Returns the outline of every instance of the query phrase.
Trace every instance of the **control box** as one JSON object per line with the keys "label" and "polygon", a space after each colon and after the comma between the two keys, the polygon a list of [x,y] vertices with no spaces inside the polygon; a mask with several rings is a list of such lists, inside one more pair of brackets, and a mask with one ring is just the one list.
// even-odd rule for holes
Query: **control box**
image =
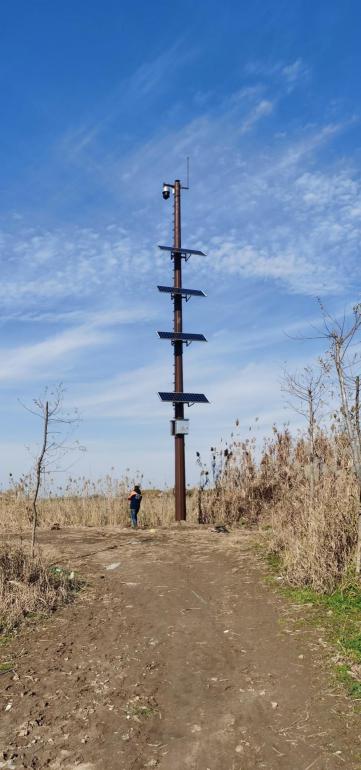
{"label": "control box", "polygon": [[174,420],[174,419],[170,421],[170,429],[171,435],[187,435],[189,432],[189,419],[180,419]]}

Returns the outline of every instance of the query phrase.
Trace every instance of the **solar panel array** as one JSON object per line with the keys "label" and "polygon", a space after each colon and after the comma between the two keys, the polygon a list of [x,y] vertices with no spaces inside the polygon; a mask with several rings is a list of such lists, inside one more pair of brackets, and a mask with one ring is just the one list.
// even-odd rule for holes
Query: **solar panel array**
{"label": "solar panel array", "polygon": [[206,294],[201,290],[181,288],[177,288],[166,286],[158,286],[158,290],[163,293],[168,293],[173,295],[192,296],[199,296],[206,297]]}
{"label": "solar panel array", "polygon": [[162,402],[181,403],[210,403],[204,394],[190,393],[181,393],[163,392],[159,392],[158,394]]}
{"label": "solar panel array", "polygon": [[195,341],[207,341],[203,334],[184,333],[178,332],[166,332],[158,331],[157,333],[160,339],[168,339],[174,341],[188,342]]}
{"label": "solar panel array", "polygon": [[[209,402],[206,396],[202,393],[172,392],[159,392],[158,394],[162,402],[166,402],[174,404],[188,404],[188,406],[197,403],[201,403],[208,404]],[[181,287],[158,285],[158,290],[162,293],[171,295],[174,300],[175,306],[179,307],[175,298],[179,296],[186,300],[193,296],[205,297],[207,295],[203,291],[195,289],[188,289]],[[170,331],[157,331],[158,335],[160,339],[170,340],[173,343],[179,342],[188,343],[195,341],[207,341],[203,334],[199,334]],[[170,254],[173,260],[177,255],[187,260],[192,256],[206,256],[203,251],[193,249],[179,248],[172,246],[164,246],[160,245],[159,249]],[[177,347],[175,351],[177,354]]]}
{"label": "solar panel array", "polygon": [[179,254],[182,256],[192,256],[190,255],[199,256],[206,256],[206,254],[199,250],[189,249],[183,248],[185,247],[177,248],[170,246],[165,246],[159,245],[159,249],[161,250],[170,252],[175,254]]}

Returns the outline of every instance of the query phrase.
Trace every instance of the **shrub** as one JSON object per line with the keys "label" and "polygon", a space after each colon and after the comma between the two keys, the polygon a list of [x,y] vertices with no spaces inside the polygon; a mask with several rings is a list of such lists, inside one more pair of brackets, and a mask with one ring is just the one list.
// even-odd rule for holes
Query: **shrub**
{"label": "shrub", "polygon": [[54,568],[50,569],[38,558],[33,559],[20,547],[15,548],[4,544],[0,551],[0,633],[15,629],[25,617],[37,612],[46,613],[53,611],[62,604],[70,600],[78,586],[77,580],[65,570]]}

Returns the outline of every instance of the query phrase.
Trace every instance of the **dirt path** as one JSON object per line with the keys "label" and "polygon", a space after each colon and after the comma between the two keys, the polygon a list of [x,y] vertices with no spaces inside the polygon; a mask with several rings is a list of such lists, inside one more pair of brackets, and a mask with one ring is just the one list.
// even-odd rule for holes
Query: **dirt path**
{"label": "dirt path", "polygon": [[[62,562],[81,569],[91,585],[75,604],[31,630],[23,631],[12,645],[11,654],[16,656],[16,675],[1,675],[1,737],[0,767],[99,770],[140,770],[157,766],[160,770],[259,770],[355,770],[360,768],[360,725],[347,699],[331,686],[329,674],[322,668],[315,635],[297,632],[284,602],[265,586],[248,535],[218,535],[209,531],[187,529],[150,532],[97,533],[75,530],[42,534],[43,543],[63,554]],[[79,561],[74,557],[92,553]]]}

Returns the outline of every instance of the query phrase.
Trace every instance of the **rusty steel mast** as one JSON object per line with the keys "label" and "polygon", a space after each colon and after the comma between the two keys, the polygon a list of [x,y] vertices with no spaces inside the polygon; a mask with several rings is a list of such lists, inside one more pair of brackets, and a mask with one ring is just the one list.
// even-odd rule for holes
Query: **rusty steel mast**
{"label": "rusty steel mast", "polygon": [[168,199],[172,190],[174,199],[174,223],[173,246],[160,246],[159,248],[170,253],[173,264],[173,286],[158,286],[159,291],[170,294],[173,301],[173,332],[158,332],[159,338],[171,340],[174,351],[174,393],[160,392],[159,395],[162,401],[174,403],[174,418],[171,422],[171,431],[175,441],[175,517],[176,521],[186,520],[186,485],[185,462],[185,436],[188,432],[188,421],[184,417],[184,404],[189,406],[195,403],[208,403],[208,399],[202,394],[184,392],[183,375],[183,344],[189,345],[192,341],[207,341],[203,334],[188,334],[183,332],[183,300],[188,301],[191,296],[206,296],[203,291],[183,288],[182,283],[182,258],[186,261],[193,255],[206,256],[200,251],[182,248],[181,241],[181,190],[189,188],[182,186],[180,180],[175,180],[173,184],[163,184],[163,198]]}
{"label": "rusty steel mast", "polygon": [[[186,488],[185,465],[185,439],[184,434],[175,434],[175,521],[186,520]],[[173,262],[174,266],[174,290],[182,287],[182,257],[179,251],[181,247],[181,185],[179,180],[175,180],[174,187],[174,248],[178,251],[174,252]],[[174,392],[183,393],[183,342],[179,340],[174,340]],[[183,332],[183,320],[182,295],[174,292],[174,315],[173,330],[175,334]],[[184,403],[174,403],[174,420],[184,420]]]}

